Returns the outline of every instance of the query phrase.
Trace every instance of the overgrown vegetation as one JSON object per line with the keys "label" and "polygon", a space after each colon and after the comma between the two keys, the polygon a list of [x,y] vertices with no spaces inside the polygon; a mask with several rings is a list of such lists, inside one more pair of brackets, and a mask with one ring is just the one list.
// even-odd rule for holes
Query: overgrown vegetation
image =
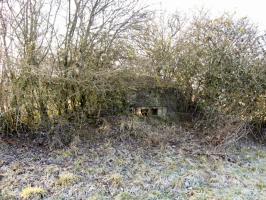
{"label": "overgrown vegetation", "polygon": [[246,18],[240,18],[227,14],[214,18],[202,13],[196,14],[190,19],[185,19],[177,14],[167,17],[160,17],[137,0],[78,0],[65,2],[60,0],[13,0],[1,2],[1,44],[0,121],[0,132],[25,135],[36,129],[41,129],[52,132],[63,124],[72,123],[78,124],[86,123],[90,120],[96,121],[104,114],[118,114],[128,111],[127,92],[135,90],[138,85],[145,85],[150,86],[148,80],[153,80],[157,87],[164,87],[168,84],[178,88],[183,94],[185,99],[183,103],[184,111],[188,111],[192,108],[203,111],[205,119],[200,121],[206,126],[213,118],[205,118],[216,114],[234,117],[240,125],[236,127],[246,129],[242,122],[253,123],[261,132],[265,129],[266,111],[266,83],[265,36]]}

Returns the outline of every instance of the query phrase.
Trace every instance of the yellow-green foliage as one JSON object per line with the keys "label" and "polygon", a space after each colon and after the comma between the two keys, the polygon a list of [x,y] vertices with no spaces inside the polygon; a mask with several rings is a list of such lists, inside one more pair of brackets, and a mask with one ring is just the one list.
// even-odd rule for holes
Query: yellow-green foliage
{"label": "yellow-green foliage", "polygon": [[64,187],[70,186],[74,184],[78,181],[78,177],[71,173],[66,173],[61,175],[60,175],[58,179],[55,184],[59,186]]}
{"label": "yellow-green foliage", "polygon": [[117,187],[122,186],[123,182],[123,177],[119,174],[117,173],[113,173],[115,174],[112,174],[107,178],[111,185]]}
{"label": "yellow-green foliage", "polygon": [[23,199],[28,199],[37,198],[41,198],[45,196],[46,196],[47,192],[43,188],[37,187],[27,187],[23,189],[21,193],[22,200]]}

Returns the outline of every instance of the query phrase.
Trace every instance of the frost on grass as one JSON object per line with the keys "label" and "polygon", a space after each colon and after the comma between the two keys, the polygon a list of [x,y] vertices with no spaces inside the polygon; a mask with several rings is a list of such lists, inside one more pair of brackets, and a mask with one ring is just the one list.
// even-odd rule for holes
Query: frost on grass
{"label": "frost on grass", "polygon": [[[71,149],[49,152],[42,150],[18,148],[13,146],[6,146],[0,149],[0,159],[5,163],[0,166],[0,173],[3,177],[0,183],[1,192],[0,198],[10,196],[18,199],[22,198],[65,199],[127,199],[228,199],[263,199],[266,195],[266,148],[259,146],[243,145],[239,148],[233,147],[227,151],[225,157],[208,154],[200,148],[191,137],[188,141],[187,134],[179,135],[176,129],[174,135],[166,134],[157,142],[147,142],[144,135],[136,137],[137,133],[132,133],[133,136],[120,134],[117,138],[105,139],[95,144],[83,144],[79,147],[78,152],[72,153]],[[37,185],[41,188],[28,188],[29,185]],[[201,154],[196,152],[204,152],[207,154]],[[154,131],[150,127],[148,131]],[[154,136],[155,132],[148,137]]]}

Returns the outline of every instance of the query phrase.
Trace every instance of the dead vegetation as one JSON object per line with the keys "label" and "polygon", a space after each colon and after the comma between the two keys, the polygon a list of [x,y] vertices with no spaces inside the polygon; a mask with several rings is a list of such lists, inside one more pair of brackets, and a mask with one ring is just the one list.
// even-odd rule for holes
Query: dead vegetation
{"label": "dead vegetation", "polygon": [[[184,19],[178,14],[162,19],[138,0],[70,0],[66,3],[62,0],[12,0],[0,2],[0,169],[0,199],[144,199],[261,199],[265,197],[265,148],[248,144],[238,147],[247,137],[253,136],[263,143],[265,136],[266,106],[265,102],[266,81],[265,60],[266,36],[246,18],[238,18],[233,15],[227,14],[214,18],[204,13],[196,14],[189,20]],[[140,109],[140,116],[135,116],[129,109]],[[164,118],[149,115],[160,111],[163,113]],[[167,105],[160,105],[160,100]],[[137,103],[148,104],[143,106]]]}
{"label": "dead vegetation", "polygon": [[[49,151],[42,148],[38,148],[34,145],[30,148],[20,147],[15,144],[8,144],[1,141],[0,155],[1,159],[0,172],[2,176],[0,183],[1,190],[0,199],[13,199],[20,198],[22,194],[24,198],[33,199],[124,199],[229,199],[235,198],[246,199],[263,199],[265,195],[266,159],[265,148],[259,145],[253,146],[248,142],[229,147],[223,151],[202,145],[202,141],[192,132],[186,130],[177,125],[168,125],[159,121],[149,122],[142,119],[123,118],[115,127],[110,125],[111,129],[102,132],[103,137],[94,139],[91,143],[78,140],[72,147]],[[89,136],[90,130],[85,133]]]}
{"label": "dead vegetation", "polygon": [[[167,106],[161,106],[170,112],[174,108],[182,108],[173,112],[171,117],[178,121],[178,112],[188,113],[189,118],[202,112],[204,116],[214,113],[231,117],[238,120],[229,119],[228,125],[221,130],[214,132],[218,135],[210,137],[211,142],[218,145],[231,140],[236,140],[242,132],[250,132],[248,124],[255,124],[263,128],[265,121],[265,36],[259,32],[257,27],[246,18],[240,18],[227,14],[214,18],[203,13],[197,14],[189,21],[176,14],[164,19],[158,19],[156,12],[151,11],[138,0],[123,1],[111,0],[70,0],[67,5],[60,0],[18,0],[0,2],[0,24],[1,28],[0,39],[1,66],[0,93],[0,133],[25,138],[32,138],[37,131],[47,135],[52,146],[63,146],[71,142],[73,130],[85,124],[95,124],[104,116],[129,114],[130,104],[127,97],[137,91],[151,92],[155,89],[167,91],[163,96],[169,101]],[[152,107],[160,106],[155,98],[145,102],[153,102]],[[258,132],[263,133],[263,129],[257,127]],[[209,121],[205,120],[206,124],[211,124],[212,117]],[[180,100],[171,97],[180,95]]]}

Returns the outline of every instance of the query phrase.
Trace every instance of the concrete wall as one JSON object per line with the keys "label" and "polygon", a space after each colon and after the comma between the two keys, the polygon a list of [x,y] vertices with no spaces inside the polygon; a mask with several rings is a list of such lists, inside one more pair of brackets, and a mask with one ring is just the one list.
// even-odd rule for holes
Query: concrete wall
{"label": "concrete wall", "polygon": [[[182,112],[183,104],[182,100],[182,96],[177,89],[169,87],[170,88],[152,88],[146,87],[148,88],[143,88],[133,92],[133,93],[129,94],[128,99],[128,104],[129,104],[131,108],[157,108],[158,110],[158,116],[164,116],[175,117],[178,112]],[[141,110],[139,110],[135,112],[137,115],[141,115]]]}

